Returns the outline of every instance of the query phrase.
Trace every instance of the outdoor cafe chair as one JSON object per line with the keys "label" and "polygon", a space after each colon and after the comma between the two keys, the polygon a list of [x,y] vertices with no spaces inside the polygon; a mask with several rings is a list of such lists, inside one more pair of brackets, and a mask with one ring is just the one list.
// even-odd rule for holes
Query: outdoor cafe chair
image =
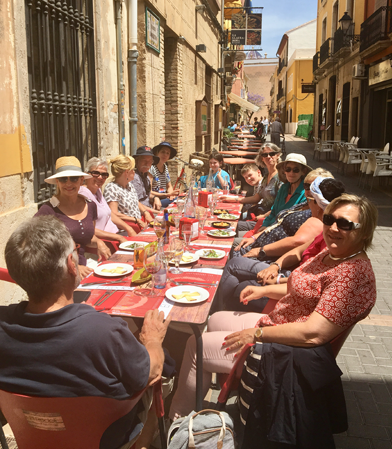
{"label": "outdoor cafe chair", "polygon": [[344,144],[343,147],[344,154],[343,167],[343,174],[346,173],[348,166],[353,165],[354,167],[356,166],[360,167],[359,166],[362,162],[362,160],[360,154],[357,150],[350,150],[346,144]]}
{"label": "outdoor cafe chair", "polygon": [[313,137],[314,145],[315,143],[313,154],[313,159],[315,159],[316,153],[320,151],[320,139],[315,137]]}
{"label": "outdoor cafe chair", "polygon": [[[218,397],[217,404],[218,410],[224,410],[227,401],[231,392],[238,390],[241,379],[243,369],[247,358],[253,345],[252,343],[245,345],[233,366],[229,374],[219,373],[218,377],[221,387],[221,391]],[[334,338],[330,342],[333,353],[336,358],[345,341],[356,324],[355,322],[353,325],[344,330]]]}
{"label": "outdoor cafe chair", "polygon": [[[138,403],[145,391],[144,390],[125,400],[101,397],[37,397],[21,395],[0,390],[0,407],[14,434],[19,449],[42,449],[46,448],[65,449],[99,449],[102,436],[108,427],[131,411]],[[164,435],[161,431],[164,427],[163,420],[163,404],[161,390],[162,384],[160,380],[153,386],[154,392],[154,405],[160,424],[161,442],[163,448],[167,447]]]}
{"label": "outdoor cafe chair", "polygon": [[0,280],[12,283],[16,283],[15,282],[11,277],[9,274],[8,270],[5,268],[0,268]]}
{"label": "outdoor cafe chair", "polygon": [[367,174],[372,174],[372,181],[370,191],[372,191],[375,176],[376,177],[385,177],[390,178],[392,175],[391,162],[377,161],[375,153],[368,153],[368,167]]}

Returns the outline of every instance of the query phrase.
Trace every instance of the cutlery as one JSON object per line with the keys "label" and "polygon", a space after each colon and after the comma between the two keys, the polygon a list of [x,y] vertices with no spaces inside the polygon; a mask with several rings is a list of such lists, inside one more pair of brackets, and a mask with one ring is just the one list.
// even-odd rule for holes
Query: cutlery
{"label": "cutlery", "polygon": [[86,283],[82,284],[82,287],[86,286],[97,285],[102,285],[100,286],[106,285],[110,285],[125,282],[125,278],[119,280],[108,282],[94,282]]}
{"label": "cutlery", "polygon": [[207,283],[200,281],[201,282],[194,280],[196,281],[175,281],[171,279],[169,279],[170,282],[175,284],[176,285],[180,286],[183,285],[197,285],[195,284],[202,286],[212,286],[216,287],[218,284],[218,282],[216,281],[212,283]]}
{"label": "cutlery", "polygon": [[111,293],[110,289],[109,291],[105,291],[95,302],[93,305],[95,306],[98,305],[98,304],[103,298],[110,293]]}
{"label": "cutlery", "polygon": [[[111,291],[113,292],[109,292],[109,294],[108,294],[101,299],[100,297],[100,300],[96,303],[93,305],[95,306],[99,306],[103,304],[107,299],[115,293],[117,292],[115,291]],[[107,291],[106,293],[108,293]]]}

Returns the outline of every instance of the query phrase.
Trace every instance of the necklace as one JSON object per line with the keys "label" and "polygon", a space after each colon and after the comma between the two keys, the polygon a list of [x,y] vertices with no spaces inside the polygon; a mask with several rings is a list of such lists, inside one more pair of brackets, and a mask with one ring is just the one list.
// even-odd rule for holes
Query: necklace
{"label": "necklace", "polygon": [[362,248],[361,250],[351,255],[344,258],[339,258],[331,256],[331,254],[328,254],[330,258],[331,259],[335,261],[342,261],[353,258],[354,257],[362,252],[363,252]]}

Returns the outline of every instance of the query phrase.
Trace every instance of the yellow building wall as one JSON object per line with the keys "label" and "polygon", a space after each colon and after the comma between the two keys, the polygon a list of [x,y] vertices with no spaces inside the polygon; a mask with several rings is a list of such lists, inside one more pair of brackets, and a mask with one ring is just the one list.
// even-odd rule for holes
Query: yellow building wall
{"label": "yellow building wall", "polygon": [[[326,39],[332,37],[332,27],[333,7],[337,1],[339,2],[338,15],[338,19],[339,21],[347,10],[347,0],[327,0],[322,5],[322,0],[318,0],[317,26],[317,30],[316,51],[319,51],[320,47],[322,44],[322,24],[325,17],[327,18]],[[355,24],[354,31],[355,36],[360,34],[361,23],[365,20],[365,0],[355,0],[353,23]]]}

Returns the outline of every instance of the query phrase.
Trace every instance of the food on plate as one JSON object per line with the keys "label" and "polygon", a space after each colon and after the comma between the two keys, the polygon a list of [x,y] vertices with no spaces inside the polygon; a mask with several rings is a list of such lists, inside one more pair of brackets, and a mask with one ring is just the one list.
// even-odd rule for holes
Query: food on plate
{"label": "food on plate", "polygon": [[235,220],[239,218],[237,215],[236,215],[225,213],[221,214],[220,214],[219,218],[226,219]]}
{"label": "food on plate", "polygon": [[192,262],[194,259],[193,255],[183,255],[181,259],[182,262]]}
{"label": "food on plate", "polygon": [[173,293],[173,298],[177,299],[177,300],[185,298],[188,301],[195,301],[200,297],[200,293],[196,292],[183,291],[183,292],[177,295],[174,295]]}
{"label": "food on plate", "polygon": [[127,270],[122,267],[114,267],[116,268],[108,269],[103,268],[101,271],[102,273],[123,274],[127,272]]}
{"label": "food on plate", "polygon": [[223,209],[216,209],[218,210],[214,210],[214,213],[215,215],[228,214],[228,211]]}
{"label": "food on plate", "polygon": [[227,228],[231,226],[229,223],[225,222],[212,222],[212,226],[213,226],[217,228]]}
{"label": "food on plate", "polygon": [[138,243],[133,242],[135,243],[128,244],[130,245],[125,245],[125,248],[130,249],[135,249],[135,248],[137,244]]}
{"label": "food on plate", "polygon": [[217,236],[230,236],[230,232],[229,231],[221,230],[215,230],[210,232],[212,233],[210,234]]}
{"label": "food on plate", "polygon": [[208,250],[204,250],[203,253],[203,257],[210,258],[218,258],[221,256],[214,250],[210,249]]}
{"label": "food on plate", "polygon": [[142,268],[133,274],[132,279],[132,283],[141,284],[150,280],[151,278],[151,274],[147,272],[144,268]]}
{"label": "food on plate", "polygon": [[151,227],[156,226],[161,226],[162,223],[160,222],[151,221],[150,223],[149,221],[149,224]]}

